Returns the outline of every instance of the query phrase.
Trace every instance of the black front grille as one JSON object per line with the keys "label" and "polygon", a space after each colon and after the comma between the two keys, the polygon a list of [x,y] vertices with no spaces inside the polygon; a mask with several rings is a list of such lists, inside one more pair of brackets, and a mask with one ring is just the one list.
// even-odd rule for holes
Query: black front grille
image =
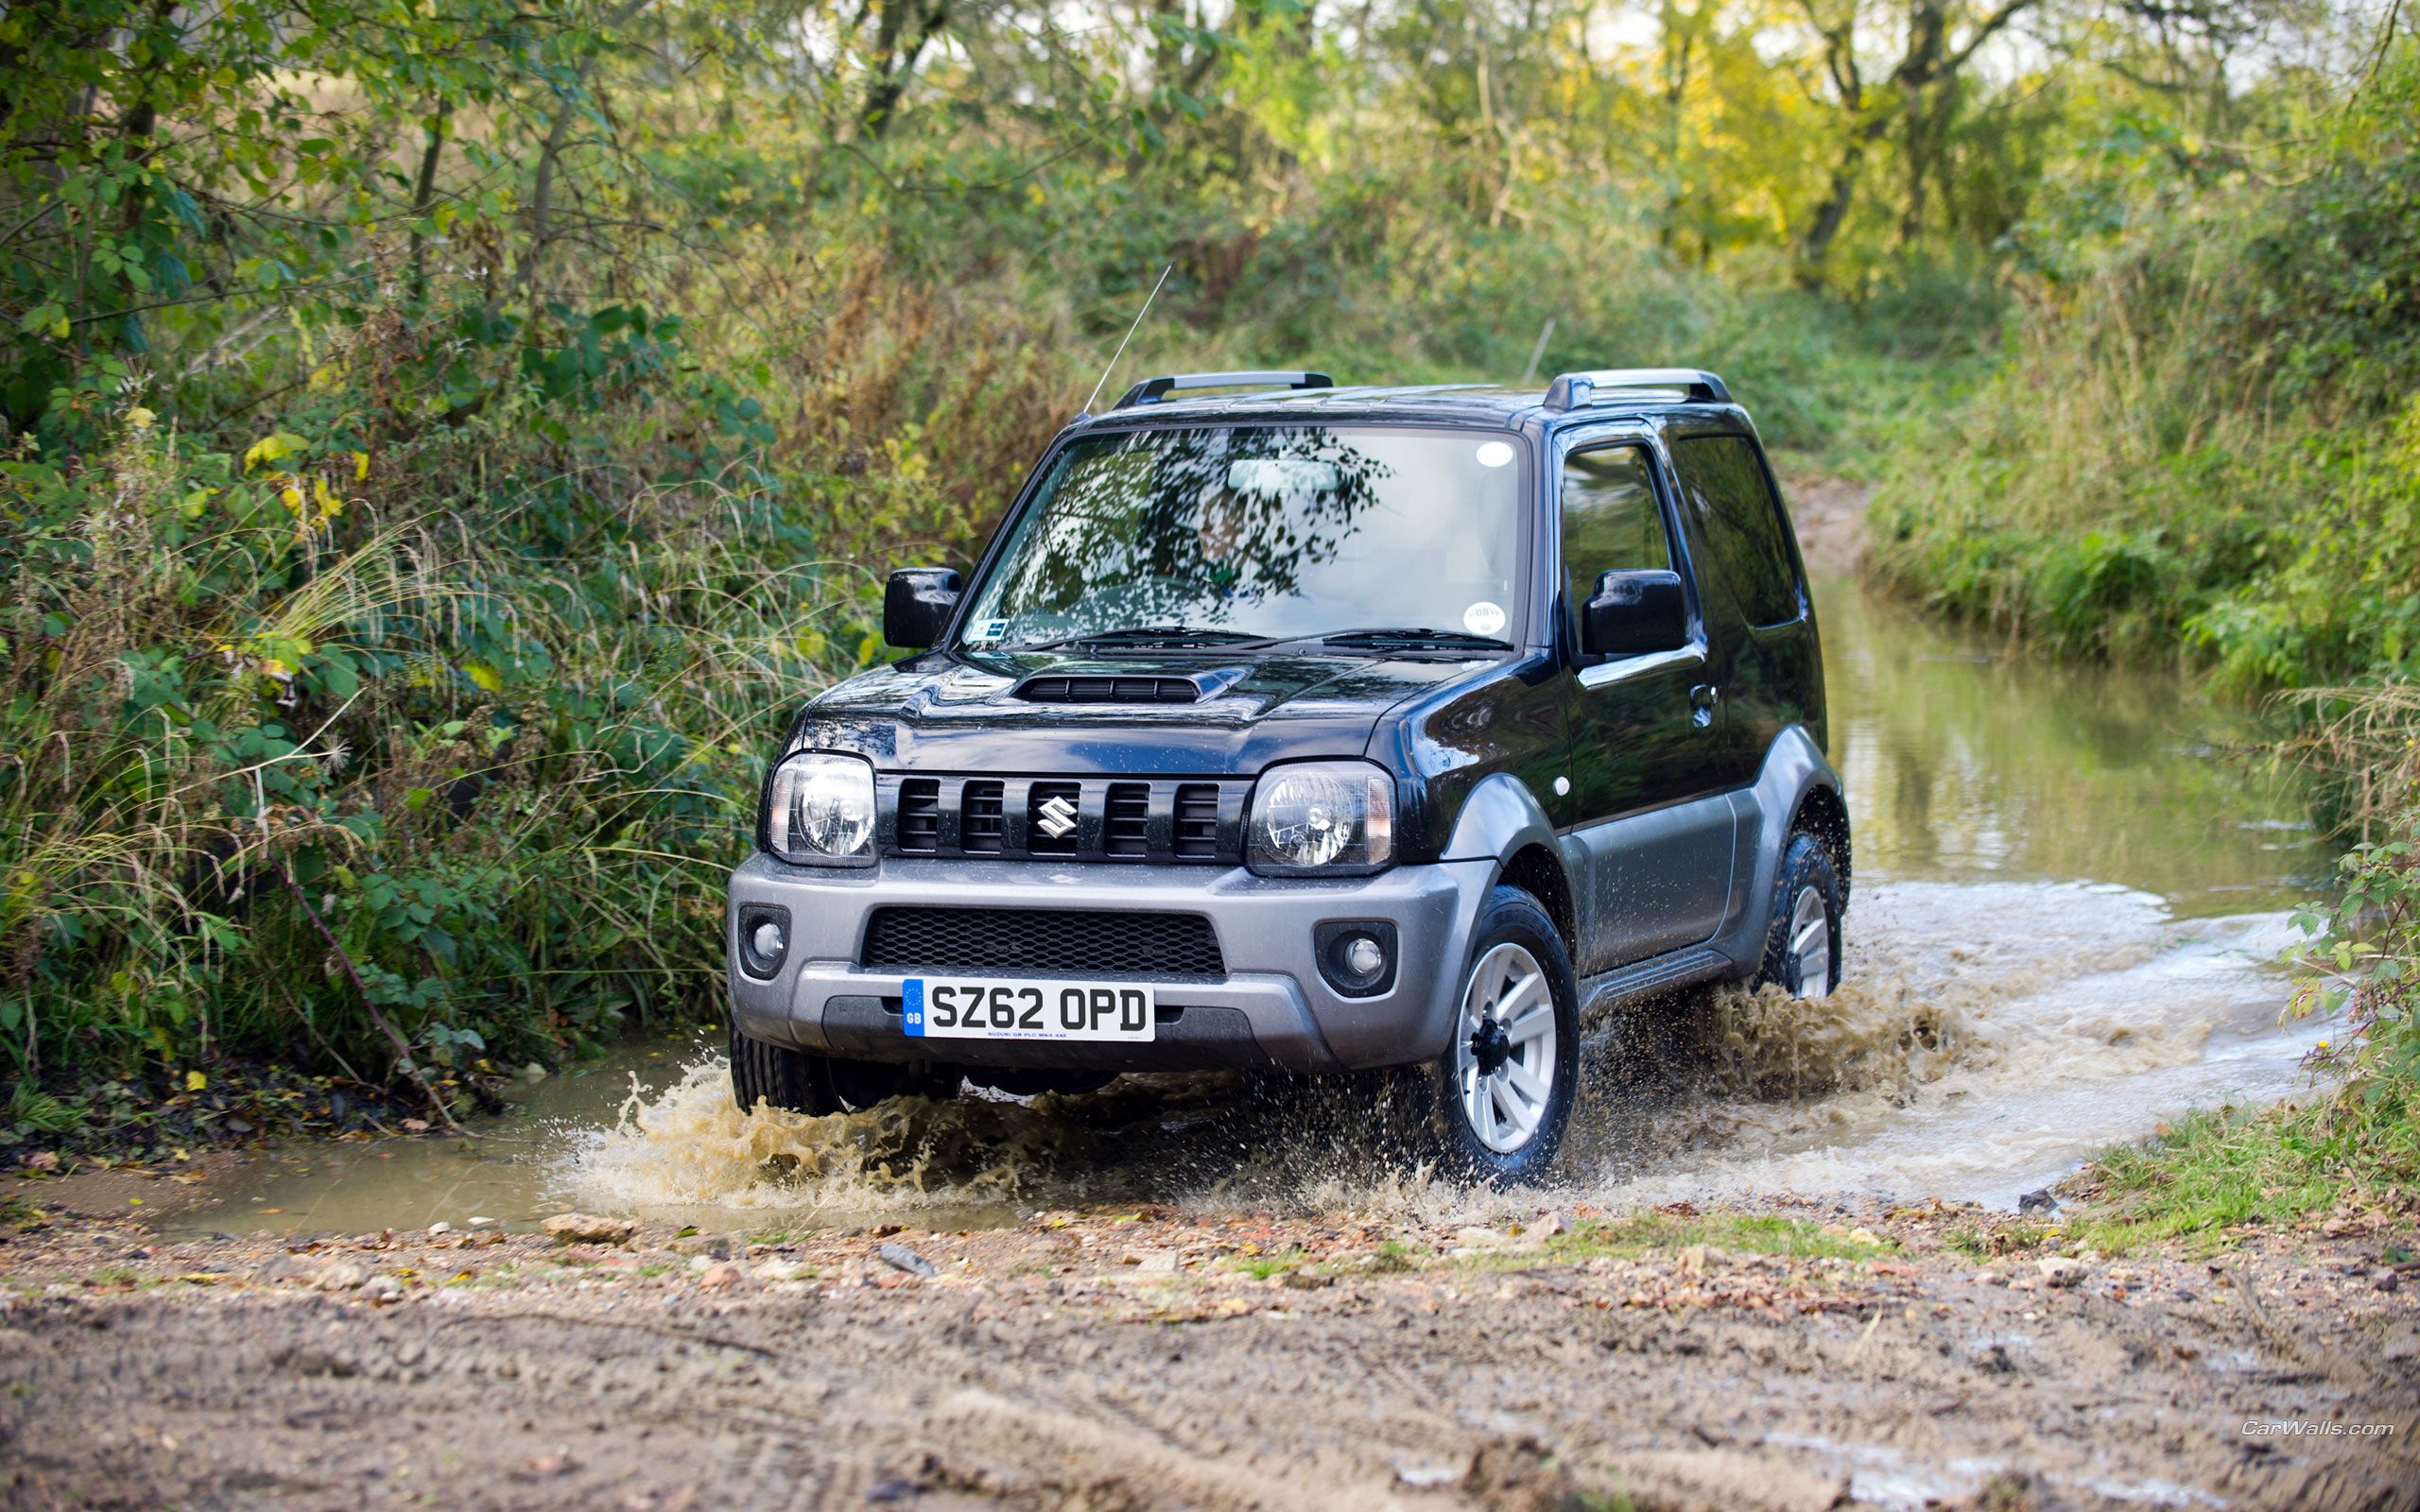
{"label": "black front grille", "polygon": [[1219,792],[1216,783],[1181,784],[1174,794],[1172,848],[1175,855],[1182,859],[1216,859],[1219,849]]}
{"label": "black front grille", "polygon": [[998,781],[972,781],[965,784],[960,816],[960,848],[969,853],[997,853],[1003,850],[1005,841],[1005,816],[1004,783]]}
{"label": "black front grille", "polygon": [[906,857],[980,858],[1236,865],[1241,860],[1244,810],[1251,785],[1250,780],[1081,777],[973,777],[881,774],[877,778],[879,811],[876,843],[882,854]]}
{"label": "black front grille", "polygon": [[1148,783],[1111,783],[1106,792],[1103,849],[1111,855],[1145,856],[1150,850],[1150,788]]}
{"label": "black front grille", "polygon": [[939,783],[936,779],[916,779],[902,782],[897,814],[897,849],[907,853],[933,853],[938,850],[940,815]]}
{"label": "black front grille", "polygon": [[1223,956],[1208,919],[1197,914],[893,906],[875,909],[867,928],[860,964],[869,971],[1063,973],[1080,976],[1136,975],[1224,978]]}

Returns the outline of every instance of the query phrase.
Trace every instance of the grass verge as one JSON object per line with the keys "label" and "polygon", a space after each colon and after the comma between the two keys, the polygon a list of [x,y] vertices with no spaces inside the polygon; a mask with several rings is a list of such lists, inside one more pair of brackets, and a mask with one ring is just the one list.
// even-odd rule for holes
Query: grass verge
{"label": "grass verge", "polygon": [[2288,1104],[2262,1109],[2231,1108],[2193,1113],[2150,1143],[2112,1149],[2087,1169],[2084,1199],[2066,1230],[2068,1237],[2113,1254],[2179,1239],[2193,1247],[2220,1248],[2252,1234],[2305,1227],[2348,1208],[2411,1214],[2420,1194],[2420,1126],[2404,1105],[2363,1110],[2325,1101],[2312,1106]]}

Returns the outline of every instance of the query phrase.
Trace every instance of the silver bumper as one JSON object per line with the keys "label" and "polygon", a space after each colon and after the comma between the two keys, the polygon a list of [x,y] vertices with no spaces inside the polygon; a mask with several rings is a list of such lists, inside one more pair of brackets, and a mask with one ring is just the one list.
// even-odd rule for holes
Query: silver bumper
{"label": "silver bumper", "polygon": [[[795,868],[758,853],[732,874],[726,925],[727,971],[735,1021],[751,1038],[853,1057],[899,1061],[932,1058],[938,1043],[905,1036],[897,1008],[907,972],[860,969],[860,949],[871,912],[885,905],[996,909],[1070,909],[1201,914],[1212,923],[1226,967],[1224,979],[1115,977],[1154,985],[1164,1019],[1150,1045],[961,1040],[942,1041],[954,1062],[990,1066],[1146,1070],[1261,1065],[1310,1073],[1411,1063],[1442,1053],[1451,1029],[1472,924],[1496,868],[1488,859],[1399,868],[1374,877],[1313,881],[1261,878],[1240,868],[901,860],[856,870]],[[1379,995],[1349,998],[1331,989],[1317,970],[1312,931],[1329,920],[1389,920],[1396,926],[1399,958],[1393,986]],[[791,917],[789,951],[769,981],[741,969],[735,920],[743,904],[778,904]]]}

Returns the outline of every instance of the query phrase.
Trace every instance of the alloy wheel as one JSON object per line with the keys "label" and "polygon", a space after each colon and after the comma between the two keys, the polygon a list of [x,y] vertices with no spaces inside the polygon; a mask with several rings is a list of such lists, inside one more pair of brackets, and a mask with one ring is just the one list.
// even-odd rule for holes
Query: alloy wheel
{"label": "alloy wheel", "polygon": [[1527,948],[1509,941],[1492,948],[1475,964],[1467,981],[1458,1025],[1455,1070],[1462,1108],[1472,1132],[1487,1149],[1503,1156],[1520,1150],[1539,1132],[1554,1092],[1558,1035],[1551,983],[1542,965]]}
{"label": "alloy wheel", "polygon": [[1794,900],[1788,934],[1787,957],[1792,997],[1813,1000],[1828,997],[1834,973],[1833,933],[1824,898],[1815,885],[1803,886]]}

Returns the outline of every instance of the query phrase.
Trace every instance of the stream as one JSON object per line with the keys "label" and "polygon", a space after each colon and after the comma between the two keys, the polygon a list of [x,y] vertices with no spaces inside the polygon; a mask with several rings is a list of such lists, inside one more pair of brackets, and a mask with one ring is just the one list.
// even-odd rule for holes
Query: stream
{"label": "stream", "polygon": [[1308,1211],[1446,1207],[1480,1214],[1572,1200],[1605,1205],[1781,1194],[1972,1200],[2008,1209],[2113,1142],[2143,1136],[2187,1108],[2273,1100],[2308,1085],[2300,1061],[2325,1027],[2280,1022],[2290,908],[2326,881],[2331,856],[2290,785],[2228,754],[2246,723],[2160,670],[2082,668],[2027,660],[1831,581],[1819,586],[1834,744],[1852,812],[1857,865],[1842,990],[1821,1005],[1703,992],[1591,1028],[1579,1112],[1549,1191],[1484,1195],[1438,1189],[1375,1149],[1349,1099],[1309,1093],[1270,1106],[1220,1076],[1127,1078],[1094,1097],[902,1102],[847,1117],[741,1116],[731,1106],[718,1043],[689,1034],[629,1045],[597,1063],[515,1087],[516,1110],[477,1125],[478,1138],[291,1144],[219,1171],[159,1226],[168,1233],[358,1231],[488,1218],[517,1228],[567,1207],[750,1230],[890,1223],[973,1228],[1073,1204],[1177,1203]]}

